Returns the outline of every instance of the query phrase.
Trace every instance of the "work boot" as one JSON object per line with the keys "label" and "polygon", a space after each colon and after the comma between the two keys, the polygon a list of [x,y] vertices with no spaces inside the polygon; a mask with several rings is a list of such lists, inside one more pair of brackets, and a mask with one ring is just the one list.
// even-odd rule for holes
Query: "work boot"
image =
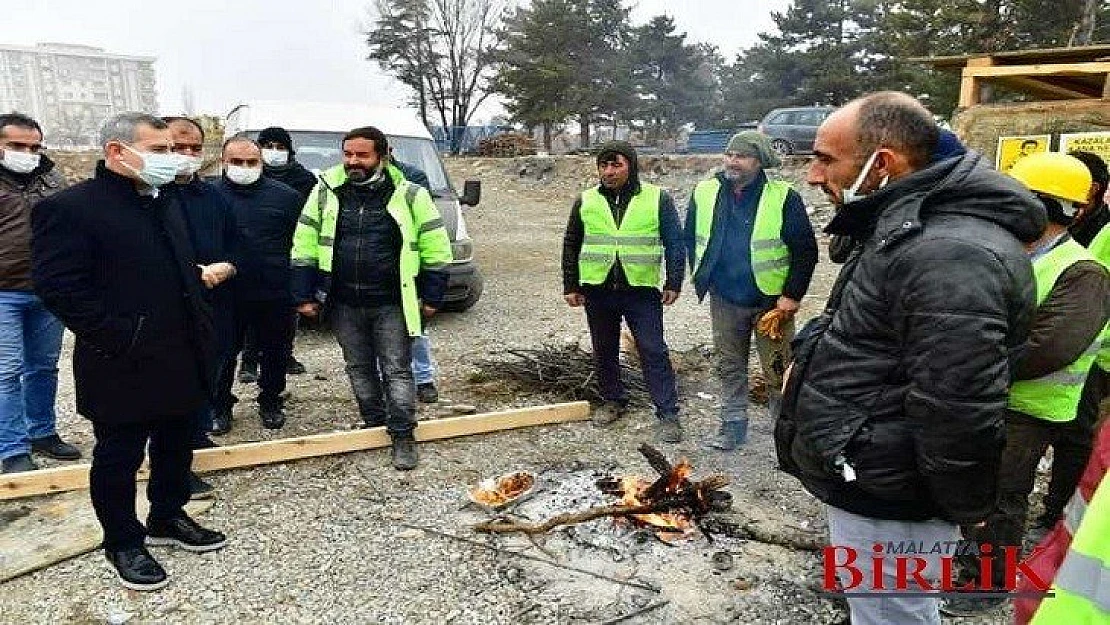
{"label": "work boot", "polygon": [[53,459],[60,460],[77,460],[81,458],[81,453],[76,447],[63,441],[56,433],[42,438],[30,440],[32,450]]}
{"label": "work boot", "polygon": [[667,414],[661,416],[657,419],[655,424],[656,436],[660,442],[673,444],[683,441],[683,431],[680,420],[677,414]]}
{"label": "work boot", "polygon": [[37,470],[39,467],[32,459],[30,454],[21,454],[4,459],[1,464],[2,468],[0,472],[4,474],[24,472]]}
{"label": "work boot", "polygon": [[214,497],[215,487],[201,478],[195,472],[190,472],[189,481],[190,479],[190,499],[194,500],[209,499]]}
{"label": "work boot", "polygon": [[410,433],[396,435],[392,436],[391,457],[392,463],[395,469],[403,471],[411,470],[417,467],[418,463],[418,454],[414,437]]}
{"label": "work boot", "polygon": [[105,550],[105,557],[114,568],[120,579],[121,584],[126,588],[138,591],[152,591],[160,589],[167,585],[168,579],[166,572],[144,547],[112,551]]}
{"label": "work boot", "polygon": [[286,373],[290,375],[301,375],[307,372],[305,365],[300,362],[291,354],[287,364]]}
{"label": "work boot", "polygon": [[285,425],[286,417],[282,406],[280,403],[272,406],[260,407],[259,412],[261,419],[262,426],[267,429],[275,430],[280,429]]}
{"label": "work boot", "polygon": [[591,422],[596,427],[605,427],[615,422],[625,416],[627,412],[626,406],[621,403],[613,401],[605,401],[602,405],[592,411],[591,416]]}
{"label": "work boot", "polygon": [[258,362],[243,361],[240,366],[237,378],[239,383],[248,384],[255,383],[259,380],[258,371]]}
{"label": "work boot", "polygon": [[748,420],[745,418],[740,420],[722,422],[718,434],[709,442],[709,446],[714,449],[721,451],[733,451],[745,444],[747,438]]}
{"label": "work boot", "polygon": [[212,426],[209,432],[213,435],[224,435],[230,432],[232,427],[232,412],[231,407],[214,409],[212,416]]}
{"label": "work boot", "polygon": [[417,397],[420,403],[430,404],[438,402],[439,398],[438,390],[434,382],[423,383],[417,384]]}

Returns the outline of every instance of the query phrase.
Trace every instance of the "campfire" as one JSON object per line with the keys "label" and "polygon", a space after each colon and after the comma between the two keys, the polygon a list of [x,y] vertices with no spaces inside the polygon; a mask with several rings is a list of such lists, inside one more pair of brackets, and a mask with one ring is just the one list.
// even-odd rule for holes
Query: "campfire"
{"label": "campfire", "polygon": [[698,481],[692,481],[693,467],[684,459],[672,465],[661,452],[644,443],[639,450],[659,476],[653,481],[635,476],[607,476],[597,481],[596,485],[603,493],[617,498],[616,503],[558,515],[540,523],[523,522],[515,519],[501,518],[474,526],[476,531],[495,533],[522,532],[528,534],[544,533],[558,526],[574,524],[605,517],[612,517],[619,522],[653,530],[659,538],[667,542],[693,535],[699,528],[698,523],[709,511],[727,509],[731,502],[731,495],[722,489],[728,484],[728,479],[720,474]]}

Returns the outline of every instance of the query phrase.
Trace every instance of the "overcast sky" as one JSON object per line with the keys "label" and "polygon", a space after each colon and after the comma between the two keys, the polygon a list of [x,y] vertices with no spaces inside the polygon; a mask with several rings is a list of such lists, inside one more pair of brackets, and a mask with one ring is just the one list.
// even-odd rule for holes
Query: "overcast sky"
{"label": "overcast sky", "polygon": [[[182,113],[184,89],[192,90],[196,112],[224,115],[238,101],[256,99],[290,99],[346,102],[372,100],[403,105],[407,91],[367,60],[362,30],[369,21],[368,0],[147,0],[4,0],[0,25],[0,43],[26,45],[42,42],[72,43],[98,46],[115,53],[157,56],[156,75],[161,114]],[[638,0],[632,19],[639,24],[660,13],[670,14],[693,41],[714,43],[729,57],[756,40],[756,34],[771,27],[770,12],[783,10],[790,0]]]}

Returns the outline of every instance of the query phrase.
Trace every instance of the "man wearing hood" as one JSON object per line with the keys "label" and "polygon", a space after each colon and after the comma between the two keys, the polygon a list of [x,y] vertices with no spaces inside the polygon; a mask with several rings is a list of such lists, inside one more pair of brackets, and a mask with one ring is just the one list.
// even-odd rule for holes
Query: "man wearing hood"
{"label": "man wearing hood", "polygon": [[0,115],[0,464],[2,473],[21,472],[38,468],[31,457],[32,450],[55,459],[74,460],[81,457],[78,449],[62,440],[56,432],[55,401],[58,375],[57,364],[61,349],[63,325],[33,292],[31,277],[31,215],[33,206],[64,187],[65,181],[50,159],[41,153],[43,137],[39,124],[31,118],[17,113]]}
{"label": "man wearing hood", "polygon": [[442,219],[428,191],[407,181],[399,169],[390,163],[387,136],[375,127],[362,127],[351,130],[342,140],[343,163],[324,172],[305,206],[296,229],[293,248],[294,294],[300,313],[313,318],[326,302],[364,425],[369,427],[385,425],[392,440],[391,462],[398,471],[417,467],[415,386],[411,366],[411,338],[422,333],[422,317],[430,317],[441,307],[447,284],[446,265],[453,260],[450,241]]}
{"label": "man wearing hood", "polygon": [[[562,261],[565,301],[572,307],[584,306],[592,342],[599,387],[605,402],[594,414],[593,421],[598,427],[610,424],[625,415],[628,397],[620,378],[619,354],[621,320],[626,321],[635,341],[643,374],[656,410],[657,437],[663,442],[676,443],[682,440],[675,377],[664,338],[662,306],[674,304],[679,295],[683,278],[684,252],[680,222],[672,198],[658,186],[639,181],[638,158],[633,146],[620,140],[603,145],[596,159],[601,184],[583,192],[573,206],[564,237]],[[660,265],[666,265],[665,280],[661,280]]]}
{"label": "man wearing hood", "polygon": [[717,377],[721,386],[720,430],[710,446],[723,451],[735,450],[746,441],[748,425],[748,368],[751,338],[759,320],[772,310],[780,321],[781,333],[771,336],[756,330],[755,341],[769,393],[770,412],[776,413],[783,374],[789,359],[789,343],[793,336],[793,318],[808,288],[818,257],[816,240],[800,195],[786,182],[769,180],[763,169],[781,166],[765,135],[756,131],[744,131],[732,137],[725,151],[723,171],[697,185],[690,199],[685,226],[686,240],[695,288],[700,301],[709,292]]}
{"label": "man wearing hood", "polygon": [[[839,209],[825,231],[859,240],[834,285],[824,312],[799,331],[774,434],[781,468],[799,478],[807,490],[827,505],[831,545],[856,551],[859,578],[838,567],[841,584],[854,592],[880,592],[871,571],[875,559],[881,561],[883,587],[894,588],[896,554],[872,550],[876,544],[954,545],[959,537],[958,524],[981,524],[994,509],[1012,367],[1025,344],[1035,305],[1036,287],[1023,243],[1038,240],[1046,223],[1045,209],[1020,183],[984,166],[978,153],[930,164],[939,134],[933,116],[910,95],[882,91],[857,99],[831,115],[819,128],[807,182],[823,189]],[[888,593],[879,598],[848,598],[854,623],[940,622],[935,598]],[[927,564],[923,579],[940,578],[940,553],[918,554]]]}

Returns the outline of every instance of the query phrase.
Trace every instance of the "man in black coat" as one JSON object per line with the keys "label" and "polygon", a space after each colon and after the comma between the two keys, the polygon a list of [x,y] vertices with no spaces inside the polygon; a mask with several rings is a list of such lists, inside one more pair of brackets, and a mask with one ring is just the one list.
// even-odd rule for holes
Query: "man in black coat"
{"label": "man in black coat", "polygon": [[[840,550],[855,549],[858,578],[838,568],[845,591],[873,592],[872,561],[883,561],[885,588],[894,588],[896,553],[874,552],[873,545],[924,545],[925,579],[940,578],[940,556],[954,556],[959,524],[982,523],[994,508],[1005,427],[1004,418],[1013,365],[1025,343],[1033,313],[1035,288],[1031,266],[1021,242],[1037,240],[1047,221],[1043,206],[1022,185],[986,167],[976,152],[930,164],[939,133],[932,115],[911,96],[885,91],[855,100],[829,117],[819,129],[807,182],[823,189],[839,209],[825,232],[859,240],[835,283],[825,312],[800,331],[775,433],[779,463],[827,506],[831,544]],[[849,599],[853,623],[940,622],[935,598],[894,594]]]}
{"label": "man in black coat", "polygon": [[[236,345],[241,345],[247,326],[255,329],[260,356],[259,411],[263,427],[277,430],[285,424],[285,416],[281,397],[286,385],[286,367],[292,352],[294,325],[290,257],[293,235],[303,204],[299,195],[293,188],[262,176],[261,151],[257,143],[245,137],[234,137],[226,142],[223,149],[224,175],[214,185],[231,207],[239,230],[236,278],[234,284],[236,327]],[[222,434],[230,430],[233,399],[231,392],[235,362],[233,357],[225,364],[220,378],[216,408],[213,418],[213,433]]]}
{"label": "man in black coat", "polygon": [[[269,127],[260,131],[257,142],[261,149],[263,166],[262,171],[263,176],[291,187],[301,195],[301,207],[306,202],[317,181],[316,176],[309,170],[297,161],[292,139],[288,131],[280,127]],[[239,381],[243,383],[258,382],[259,349],[257,344],[256,331],[253,327],[248,327],[244,336],[242,355],[242,363],[239,370]],[[306,367],[291,353],[287,368],[287,373],[296,375],[306,373]],[[294,328],[296,317],[294,312]]]}
{"label": "man in black coat", "polygon": [[[196,121],[183,117],[164,117],[171,130],[174,145],[173,150],[179,157],[178,173],[173,184],[166,185],[161,191],[173,194],[182,209],[205,287],[205,298],[214,313],[214,351],[219,356],[209,373],[210,389],[215,389],[221,370],[220,363],[231,357],[234,340],[233,300],[229,281],[235,274],[235,257],[238,234],[231,207],[214,186],[199,177],[198,172],[203,164],[204,130]],[[214,396],[195,415],[192,442],[194,450],[217,446],[207,435],[211,428]],[[193,473],[190,482],[191,496],[195,499],[210,496],[215,488]]]}
{"label": "man in black coat", "polygon": [[[189,498],[189,470],[193,454],[189,441],[193,414],[204,404],[212,327],[211,309],[204,303],[201,275],[183,214],[171,194],[160,193],[158,188],[174,179],[180,161],[171,151],[172,137],[165,122],[144,113],[122,113],[108,119],[100,131],[105,159],[97,164],[95,177],[46,199],[33,210],[32,276],[38,296],[76,337],[73,364],[78,412],[92,421],[96,441],[90,474],[90,493],[94,509],[103,528],[105,553],[127,588],[155,590],[168,583],[166,573],[143,545],[174,545],[197,553],[223,548],[225,535],[200,527],[182,509]],[[151,506],[145,529],[135,516],[136,477],[149,441],[150,473],[147,493]]]}

